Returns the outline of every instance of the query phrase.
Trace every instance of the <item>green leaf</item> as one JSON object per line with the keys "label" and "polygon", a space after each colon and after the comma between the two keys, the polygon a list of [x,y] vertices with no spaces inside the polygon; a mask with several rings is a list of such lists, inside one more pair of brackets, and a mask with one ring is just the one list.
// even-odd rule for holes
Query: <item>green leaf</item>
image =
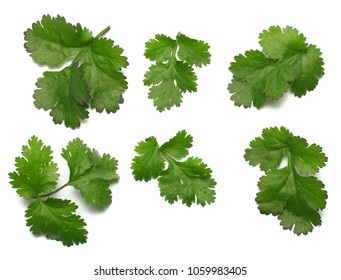
{"label": "green leaf", "polygon": [[144,84],[150,87],[149,98],[154,100],[154,105],[160,112],[175,106],[180,106],[182,99],[182,93],[189,92],[197,92],[196,76],[192,65],[200,66],[207,65],[210,61],[210,55],[208,51],[209,47],[206,43],[188,37],[182,34],[177,34],[176,41],[164,35],[157,34],[155,38],[146,43],[145,57],[155,62],[145,74]]}
{"label": "green leaf", "polygon": [[299,34],[299,31],[289,26],[283,29],[278,26],[270,27],[268,31],[265,30],[264,32],[260,34],[260,44],[263,48],[263,52],[271,58],[274,59],[284,59],[288,57],[291,57],[292,64],[295,77],[292,82],[291,88],[295,95],[299,97],[305,95],[307,91],[311,91],[317,86],[319,78],[324,74],[322,54],[320,50],[313,45],[309,45],[305,42],[306,40],[303,34]]}
{"label": "green leaf", "polygon": [[47,238],[61,241],[64,245],[68,246],[81,244],[86,242],[87,238],[87,232],[85,228],[86,224],[80,216],[74,214],[77,208],[76,204],[72,203],[71,201],[52,198],[49,198],[44,201],[39,199],[29,205],[26,212],[27,224],[33,234],[38,235],[44,234]]}
{"label": "green leaf", "polygon": [[31,136],[33,137],[28,141],[28,145],[22,147],[22,157],[16,157],[16,171],[10,173],[9,175],[12,187],[16,189],[18,194],[26,199],[30,199],[38,196],[38,195],[52,191],[56,187],[58,178],[59,177],[57,165],[52,162],[52,152],[50,147],[44,145],[42,141],[35,136]]}
{"label": "green leaf", "polygon": [[63,149],[62,156],[67,162],[70,170],[70,176],[68,185],[71,185],[80,191],[85,201],[89,204],[96,207],[107,207],[112,201],[111,191],[109,187],[111,183],[118,181],[117,168],[117,161],[109,155],[105,154],[101,157],[96,150],[91,150],[78,138],[68,143],[67,149]]}
{"label": "green leaf", "polygon": [[[306,140],[297,136],[292,135],[286,128],[279,128],[263,129],[262,137],[258,137],[250,143],[250,148],[246,149],[244,158],[253,166],[259,165],[261,169],[266,172],[265,176],[262,176],[258,184],[260,191],[257,195],[256,199],[261,213],[266,214],[278,215],[284,229],[290,229],[294,228],[294,232],[299,235],[308,233],[312,231],[314,226],[321,224],[321,219],[318,211],[324,209],[326,205],[327,193],[324,189],[324,184],[312,175],[316,173],[324,166],[327,159],[320,147],[315,144],[309,146]],[[284,159],[287,159],[287,165],[281,169],[277,169]]]}
{"label": "green leaf", "polygon": [[307,234],[313,230],[313,226],[321,225],[321,218],[319,213],[314,209],[308,206],[305,202],[301,200],[297,197],[295,197],[288,201],[287,205],[283,212],[278,216],[284,229],[294,229],[294,233],[298,235],[303,234]]}
{"label": "green leaf", "polygon": [[151,61],[162,62],[168,61],[172,54],[172,53],[176,47],[176,41],[165,35],[161,34],[157,34],[154,39],[152,39],[146,43],[145,48],[146,46],[145,54],[144,52],[145,57],[151,60]]}
{"label": "green leaf", "polygon": [[290,195],[295,194],[295,184],[294,179],[291,175],[287,167],[279,170],[275,170],[268,172],[266,176],[262,176],[258,184],[260,191],[257,195],[256,201],[259,205],[259,209],[262,214],[270,214],[277,215],[283,212]]}
{"label": "green leaf", "polygon": [[71,61],[70,65],[57,72],[48,71],[44,73],[44,77],[38,79],[37,88],[34,95],[35,101],[35,106],[40,109],[51,110],[51,115],[56,124],[64,123],[66,127],[75,128],[80,126],[82,120],[88,118],[88,106],[100,112],[114,113],[119,109],[119,105],[123,103],[123,93],[127,88],[126,76],[121,72],[128,65],[127,58],[122,55],[123,49],[118,46],[111,40],[102,37],[111,29],[107,27],[94,38],[90,31],[79,24],[73,25],[69,23],[62,17],[53,18],[45,15],[42,20],[34,24],[32,28],[25,31],[25,47],[35,61],[40,64],[55,67]]}
{"label": "green leaf", "polygon": [[[215,202],[215,192],[214,187],[216,184],[215,180],[211,177],[211,171],[203,161],[199,158],[190,157],[183,161],[178,161],[188,155],[188,150],[192,145],[192,136],[183,130],[179,132],[171,139],[160,147],[154,137],[147,138],[146,141],[139,143],[135,150],[139,154],[133,159],[132,166],[133,174],[136,180],[143,180],[148,181],[153,178],[158,180],[161,195],[167,201],[172,204],[176,201],[181,200],[183,204],[190,206],[194,203],[203,206]],[[165,161],[169,164],[165,170]]]}
{"label": "green leaf", "polygon": [[259,108],[268,102],[279,99],[287,90],[292,90],[296,96],[300,97],[312,90],[317,86],[319,78],[324,74],[323,61],[320,50],[313,45],[308,45],[304,36],[296,29],[289,26],[283,29],[278,26],[273,26],[266,30],[259,35],[262,51],[252,50],[245,52],[245,55],[241,55],[235,56],[235,61],[231,63],[229,70],[232,72],[233,76],[232,82],[228,85],[228,89],[232,95],[231,98],[234,102],[236,106],[243,106],[246,108],[253,106]]}
{"label": "green leaf", "polygon": [[180,90],[178,91],[184,92],[188,91],[189,92],[195,92],[197,89],[197,84],[196,82],[197,78],[192,67],[186,63],[185,62],[177,61],[177,62],[173,64],[173,70],[172,68],[173,77],[174,81],[175,79],[176,87]]}
{"label": "green leaf", "polygon": [[306,92],[314,89],[317,85],[320,77],[322,77],[324,73],[324,69],[323,67],[324,63],[321,56],[322,54],[320,50],[313,45],[309,45],[304,53],[299,56],[293,65],[295,73],[295,78],[291,85],[291,88],[295,95],[296,96],[301,97],[306,94]]}
{"label": "green leaf", "polygon": [[274,100],[279,99],[282,95],[289,87],[289,82],[293,79],[292,67],[286,60],[278,62],[268,58],[261,52],[252,50],[245,53],[245,56],[241,55],[235,57],[235,62],[231,62],[230,70],[233,74],[234,78],[228,87],[229,90],[232,94],[231,98],[237,106],[243,106],[246,108],[253,106],[260,108],[269,100]]}
{"label": "green leaf", "polygon": [[248,162],[249,160],[250,165],[255,166],[259,165],[261,170],[266,171],[278,168],[282,161],[285,155],[288,146],[287,141],[294,136],[289,131],[289,130],[283,127],[280,128],[274,127],[264,129],[261,137],[256,138],[250,142],[250,148],[246,149],[244,157]]}
{"label": "green leaf", "polygon": [[[167,77],[171,75],[170,70],[170,69],[167,64],[155,64],[150,66],[149,71],[146,72],[145,77],[144,84],[147,85],[156,85],[160,84],[166,80],[167,80]],[[170,82],[174,84],[174,82],[170,79],[168,80],[172,81]]]}
{"label": "green leaf", "polygon": [[69,181],[71,181],[75,179],[79,176],[87,171],[91,166],[90,156],[91,150],[86,146],[88,145],[84,144],[82,140],[78,138],[75,139],[69,142],[66,148],[62,150],[62,157],[67,161],[70,172]]}
{"label": "green leaf", "polygon": [[92,37],[92,33],[86,28],[82,28],[80,24],[76,26],[66,22],[65,18],[60,16],[53,18],[49,16],[43,16],[42,20],[33,24],[32,29],[28,29],[25,33],[25,48],[31,55],[34,61],[42,65],[47,65],[53,67],[58,66],[70,59],[74,57],[79,53],[80,49],[86,47],[89,43]]}
{"label": "green leaf", "polygon": [[170,109],[171,107],[175,106],[179,107],[182,101],[182,94],[180,90],[176,87],[173,80],[171,79],[164,79],[160,84],[152,86],[148,95],[149,98],[154,100],[153,101],[154,105],[158,111],[162,112],[166,109]]}
{"label": "green leaf", "polygon": [[150,137],[143,141],[139,142],[135,149],[138,154],[133,160],[132,165],[133,174],[136,181],[137,180],[142,181],[142,180],[147,181],[154,179],[158,177],[165,166],[165,160],[159,150],[159,146],[155,137]]}
{"label": "green leaf", "polygon": [[268,30],[264,30],[259,36],[260,42],[259,42],[263,49],[264,54],[273,59],[281,59],[290,56],[294,55],[300,52],[305,52],[307,46],[306,39],[303,34],[300,34],[298,30],[289,26],[283,29],[278,26],[272,26]]}
{"label": "green leaf", "polygon": [[183,34],[179,33],[176,38],[179,47],[178,54],[179,59],[180,59],[187,62],[191,65],[194,65],[198,67],[202,67],[204,65],[208,65],[210,62],[210,58],[211,56],[209,52],[209,45],[205,42],[194,39],[188,37]]}
{"label": "green leaf", "polygon": [[181,159],[187,156],[189,152],[188,150],[192,147],[192,143],[193,139],[191,135],[187,134],[186,130],[182,130],[177,133],[175,137],[171,138],[168,142],[164,143],[161,147],[161,152],[166,154],[170,154],[173,157],[180,160]]}
{"label": "green leaf", "polygon": [[315,144],[309,145],[305,139],[296,136],[288,139],[288,144],[290,151],[291,155],[291,159],[293,163],[300,173],[308,175],[313,174],[318,172],[320,168],[324,167],[327,159],[324,153],[322,153],[322,148]]}
{"label": "green leaf", "polygon": [[95,109],[99,112],[106,110],[107,113],[115,113],[119,108],[119,104],[123,103],[122,93],[127,89],[126,77],[120,72],[122,68],[127,67],[128,63],[126,57],[121,56],[123,51],[120,47],[113,45],[113,41],[102,38],[94,38],[92,41],[89,49],[85,55],[82,68],[84,72],[84,80],[88,86],[91,99],[91,107]]}
{"label": "green leaf", "polygon": [[149,70],[145,75],[144,83],[147,85],[153,85],[149,93],[149,98],[154,99],[154,105],[160,112],[165,109],[169,109],[173,106],[180,106],[182,99],[182,93],[187,91],[191,92],[196,91],[197,84],[196,83],[196,76],[191,67],[187,64],[180,61],[176,61],[171,67],[169,65],[161,64],[152,65]]}
{"label": "green leaf", "polygon": [[65,68],[59,72],[45,72],[43,78],[39,78],[37,84],[38,89],[34,92],[34,103],[37,108],[47,110],[51,110],[50,114],[53,118],[53,120],[56,124],[60,124],[64,122],[66,127],[75,128],[80,126],[80,121],[88,118],[87,103],[89,98],[85,84],[81,77],[81,71],[74,65]]}
{"label": "green leaf", "polygon": [[213,203],[215,200],[215,194],[214,187],[216,184],[215,180],[211,176],[211,171],[206,164],[202,162],[202,159],[190,157],[185,162],[169,161],[169,165],[166,171],[164,171],[158,179],[161,196],[165,197],[165,200],[172,204],[180,199],[184,205],[191,206],[194,202],[202,206]]}
{"label": "green leaf", "polygon": [[117,161],[108,154],[100,156],[96,150],[88,148],[79,138],[70,141],[62,153],[63,158],[67,161],[70,171],[69,181],[65,184],[61,184],[56,188],[59,175],[57,165],[52,162],[52,152],[50,147],[46,146],[36,136],[32,136],[27,146],[23,146],[22,153],[22,157],[16,157],[16,170],[9,174],[11,184],[18,194],[29,201],[30,203],[26,212],[27,224],[35,235],[44,235],[48,238],[62,241],[64,245],[69,246],[86,242],[87,236],[84,220],[74,213],[77,208],[76,204],[68,200],[57,199],[51,197],[56,193],[62,190],[68,186],[72,186],[80,191],[85,201],[89,204],[96,207],[104,207],[109,205],[112,199],[109,185],[118,180],[117,169]]}

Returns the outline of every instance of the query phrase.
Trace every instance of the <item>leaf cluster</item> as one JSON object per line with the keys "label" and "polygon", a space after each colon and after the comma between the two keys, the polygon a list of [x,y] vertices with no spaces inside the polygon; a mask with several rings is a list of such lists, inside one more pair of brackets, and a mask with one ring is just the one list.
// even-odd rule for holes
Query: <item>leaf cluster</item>
{"label": "leaf cluster", "polygon": [[197,92],[197,77],[194,71],[193,66],[201,67],[210,63],[209,45],[205,42],[190,38],[180,33],[174,39],[162,34],[157,35],[152,39],[146,43],[145,57],[155,62],[145,74],[144,84],[151,87],[148,96],[152,99],[157,110],[161,112],[174,106],[179,106],[182,102],[182,95],[186,92]]}
{"label": "leaf cluster", "polygon": [[[264,129],[261,137],[256,138],[250,142],[250,148],[245,150],[245,159],[250,165],[255,166],[259,165],[260,169],[266,173],[261,177],[258,183],[260,190],[256,197],[256,201],[259,209],[262,214],[271,214],[279,218],[284,229],[293,229],[296,234],[306,234],[312,231],[313,227],[321,224],[320,210],[324,209],[326,205],[327,193],[324,189],[324,184],[313,175],[319,171],[327,162],[327,158],[320,147],[315,144],[309,145],[305,139],[294,135],[287,129],[283,127],[280,128],[275,127],[267,129]],[[286,161],[285,167],[280,167],[284,161]]]}
{"label": "leaf cluster", "polygon": [[47,71],[43,73],[43,77],[39,78],[36,84],[37,88],[34,94],[34,104],[38,109],[51,110],[50,114],[56,124],[64,123],[66,127],[75,128],[80,126],[81,121],[88,118],[88,107],[92,108],[99,112],[104,110],[108,113],[115,113],[119,108],[119,104],[123,103],[122,93],[127,89],[126,79],[121,69],[127,67],[128,63],[126,57],[122,56],[123,50],[112,41],[102,37],[110,30],[107,28],[95,37],[91,34],[93,33],[79,24],[75,25],[66,22],[65,18],[59,16],[54,18],[47,15],[39,22],[34,23],[25,33],[25,47],[35,62],[43,66],[48,66],[52,68],[60,67],[68,62],[71,64],[58,71]]}
{"label": "leaf cluster", "polygon": [[296,29],[289,26],[282,29],[278,26],[272,26],[268,30],[264,30],[259,36],[262,51],[256,50],[246,51],[244,55],[240,54],[235,57],[229,68],[233,75],[233,81],[228,85],[228,89],[232,95],[231,98],[237,106],[244,106],[245,108],[253,106],[260,108],[267,102],[279,99],[285,91],[292,91],[296,97],[303,97],[307,92],[312,90],[317,86],[319,78],[324,74],[323,63],[320,50],[314,45],[306,43],[306,38]]}
{"label": "leaf cluster", "polygon": [[138,154],[134,159],[131,166],[135,180],[148,182],[152,179],[157,179],[162,197],[171,204],[179,200],[184,204],[190,206],[194,203],[203,206],[215,202],[215,193],[214,186],[217,184],[211,175],[211,170],[200,158],[194,157],[189,157],[184,160],[189,154],[189,148],[192,147],[192,137],[184,130],[179,132],[172,139],[160,146],[155,137],[150,137],[143,141],[139,142],[135,149]]}
{"label": "leaf cluster", "polygon": [[52,151],[50,147],[44,145],[42,141],[34,135],[22,149],[22,156],[15,159],[16,170],[9,174],[11,186],[16,190],[19,195],[30,202],[26,211],[27,225],[35,235],[44,235],[48,238],[61,241],[64,245],[69,246],[86,242],[87,236],[86,224],[82,218],[76,214],[77,206],[74,202],[64,199],[54,198],[51,196],[67,186],[72,186],[79,191],[87,204],[97,208],[102,208],[108,206],[111,202],[112,198],[109,186],[118,180],[117,169],[117,161],[108,154],[101,156],[96,150],[88,148],[79,138],[69,142],[67,146],[62,152],[62,156],[67,162],[70,172],[69,181],[65,184],[57,188],[58,180],[59,176],[57,164],[53,162]]}

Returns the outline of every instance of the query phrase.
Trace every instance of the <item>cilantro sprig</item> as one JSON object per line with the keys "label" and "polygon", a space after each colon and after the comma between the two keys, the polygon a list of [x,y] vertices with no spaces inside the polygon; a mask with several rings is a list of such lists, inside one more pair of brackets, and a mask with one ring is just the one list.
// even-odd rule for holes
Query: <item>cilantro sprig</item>
{"label": "cilantro sprig", "polygon": [[190,206],[194,203],[203,206],[215,202],[215,193],[214,186],[217,184],[211,175],[211,170],[200,158],[194,157],[190,157],[184,160],[189,153],[189,148],[192,147],[192,136],[183,130],[179,132],[172,139],[160,146],[155,137],[150,137],[143,141],[139,142],[135,149],[138,154],[134,159],[131,166],[135,180],[148,182],[152,179],[157,179],[159,184],[160,193],[163,198],[171,204],[179,200],[184,204]]}
{"label": "cilantro sprig", "polygon": [[146,43],[145,57],[155,62],[145,74],[144,84],[150,87],[149,98],[153,99],[155,108],[160,112],[175,106],[179,107],[182,102],[182,94],[186,92],[197,92],[197,77],[194,71],[193,66],[201,67],[210,63],[209,45],[205,42],[190,38],[179,32],[174,40],[166,35],[160,34],[156,35],[154,40],[152,39]]}
{"label": "cilantro sprig", "polygon": [[30,203],[26,212],[27,224],[34,235],[44,235],[48,238],[61,241],[64,245],[68,246],[81,244],[86,242],[87,236],[86,223],[76,212],[78,207],[75,203],[65,199],[53,198],[53,195],[68,186],[72,186],[80,192],[86,203],[94,207],[99,208],[107,207],[111,203],[112,197],[109,187],[112,183],[117,182],[119,178],[116,172],[117,168],[117,161],[108,154],[101,156],[95,149],[91,149],[78,138],[68,143],[67,147],[62,152],[62,157],[66,160],[70,170],[70,174],[68,182],[57,188],[59,175],[57,164],[53,162],[52,151],[50,147],[46,145],[34,135],[22,149],[22,156],[15,159],[16,170],[9,174],[11,184],[20,196],[29,201]]}
{"label": "cilantro sprig", "polygon": [[324,73],[322,54],[320,50],[314,45],[306,43],[306,38],[296,29],[289,26],[282,29],[278,26],[272,26],[268,30],[264,30],[259,36],[262,51],[256,50],[252,50],[246,51],[244,55],[240,54],[235,57],[229,68],[233,75],[233,81],[228,85],[228,89],[232,95],[231,98],[234,102],[236,106],[243,106],[246,108],[253,106],[260,108],[266,103],[278,99],[287,91],[292,91],[296,97],[303,97],[307,92],[312,90],[317,86],[319,79]]}
{"label": "cilantro sprig", "polygon": [[66,22],[65,18],[58,16],[54,18],[48,15],[39,22],[34,23],[25,33],[25,47],[34,61],[43,66],[48,66],[52,68],[60,67],[68,62],[71,64],[58,71],[47,71],[43,73],[43,77],[38,79],[34,97],[34,104],[38,109],[51,110],[50,114],[56,124],[64,123],[66,127],[75,128],[80,126],[81,121],[88,118],[88,107],[92,108],[99,112],[115,113],[119,108],[119,104],[123,103],[122,93],[127,89],[126,76],[120,71],[128,65],[127,58],[122,55],[123,50],[111,40],[103,37],[110,30],[108,26],[94,38],[91,31],[79,24],[75,25]]}
{"label": "cilantro sprig", "polygon": [[[312,231],[314,226],[321,225],[321,219],[319,211],[325,208],[326,205],[327,193],[324,189],[324,184],[313,175],[319,171],[327,162],[327,158],[318,145],[314,144],[309,145],[305,139],[298,136],[294,136],[289,130],[283,127],[279,128],[273,127],[262,131],[262,137],[258,137],[250,142],[250,148],[245,150],[245,159],[250,165],[255,166],[259,165],[260,169],[266,173],[261,177],[258,183],[260,191],[257,195],[256,200],[259,209],[262,214],[271,214],[279,218],[284,229],[293,229],[297,235],[306,234]],[[287,164],[283,167],[279,167],[286,158]]]}

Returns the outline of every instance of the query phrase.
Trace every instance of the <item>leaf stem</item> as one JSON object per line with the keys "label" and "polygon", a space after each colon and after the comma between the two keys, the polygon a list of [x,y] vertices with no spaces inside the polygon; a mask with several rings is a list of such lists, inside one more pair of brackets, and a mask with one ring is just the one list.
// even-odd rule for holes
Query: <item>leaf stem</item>
{"label": "leaf stem", "polygon": [[296,170],[294,162],[293,162],[291,153],[289,151],[288,156],[288,167],[291,173],[294,177],[297,175],[299,175]]}
{"label": "leaf stem", "polygon": [[110,26],[107,26],[106,28],[99,33],[96,37],[96,38],[100,38],[104,36],[110,29]]}
{"label": "leaf stem", "polygon": [[292,157],[290,152],[289,151],[287,158],[288,162],[288,166],[290,170],[294,171],[294,166],[292,162]]}
{"label": "leaf stem", "polygon": [[162,151],[162,149],[159,149],[159,150],[161,154],[166,160],[166,162],[167,160],[169,164],[172,163],[174,165],[178,165],[179,161],[179,160],[173,157],[173,156]]}
{"label": "leaf stem", "polygon": [[44,198],[54,194],[58,192],[67,186],[68,186],[69,182],[67,183],[55,190],[45,194],[39,195],[35,198]]}

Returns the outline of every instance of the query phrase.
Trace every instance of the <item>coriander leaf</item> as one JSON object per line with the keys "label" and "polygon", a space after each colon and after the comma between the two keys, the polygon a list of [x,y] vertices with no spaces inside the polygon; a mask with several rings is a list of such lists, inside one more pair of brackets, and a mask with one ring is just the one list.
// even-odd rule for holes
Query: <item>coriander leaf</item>
{"label": "coriander leaf", "polygon": [[306,203],[311,207],[315,209],[324,209],[326,205],[326,191],[322,190],[324,186],[321,181],[312,176],[306,177],[301,176],[296,172],[292,173],[289,167],[287,166],[281,169],[269,171],[266,175],[261,178],[258,184],[261,191],[257,195],[256,201],[259,203],[259,208],[262,213],[275,215],[281,213],[286,206],[288,200],[293,194],[297,195]]}
{"label": "coriander leaf", "polygon": [[180,106],[180,105],[182,101],[182,94],[179,90],[175,85],[173,80],[168,78],[164,80],[160,83],[160,84],[152,86],[148,95],[150,99],[154,99],[154,105],[158,111],[162,111],[165,109],[169,109],[173,106]]}
{"label": "coriander leaf", "polygon": [[[163,83],[167,78],[170,75],[168,66],[165,64],[153,64],[155,65],[151,65],[148,72],[146,72],[145,77],[145,81],[144,79],[145,84],[151,85],[153,84],[157,85]],[[174,85],[174,82],[170,79],[167,80],[171,81],[169,82]],[[158,86],[154,86],[152,87],[156,87]]]}
{"label": "coriander leaf", "polygon": [[206,43],[188,37],[179,33],[175,40],[163,35],[158,34],[152,39],[146,43],[145,57],[155,62],[145,74],[144,84],[151,87],[148,96],[154,101],[154,105],[160,112],[175,106],[180,106],[182,99],[182,93],[189,92],[197,92],[196,76],[192,65],[200,66],[210,64],[210,55],[208,51],[209,47]]}
{"label": "coriander leaf", "polygon": [[[246,149],[244,157],[251,165],[255,166],[259,164],[261,170],[266,172],[265,176],[261,177],[258,183],[260,191],[257,195],[256,199],[261,213],[266,214],[278,215],[284,229],[290,229],[294,228],[294,232],[299,235],[313,231],[313,226],[321,225],[321,219],[318,211],[324,209],[326,205],[327,193],[324,189],[324,184],[312,175],[316,173],[324,166],[327,159],[320,147],[315,144],[309,146],[306,140],[297,136],[292,135],[285,127],[279,128],[263,129],[262,137],[258,137],[250,143],[250,148]],[[281,169],[277,169],[284,159],[287,159],[287,165]]]}
{"label": "coriander leaf", "polygon": [[183,34],[179,33],[176,38],[177,42],[179,46],[178,55],[180,59],[187,62],[191,65],[194,65],[198,67],[202,67],[204,65],[208,65],[210,62],[210,58],[211,56],[209,52],[209,45],[205,42],[194,39],[192,39],[188,37]]}
{"label": "coriander leaf", "polygon": [[305,139],[295,136],[297,137],[292,137],[288,139],[288,144],[290,151],[291,155],[291,159],[293,163],[296,167],[300,173],[308,175],[313,174],[319,172],[319,168],[324,167],[327,159],[324,153],[322,153],[322,148],[315,144],[309,145]]}
{"label": "coriander leaf", "polygon": [[118,181],[118,175],[116,174],[117,166],[117,161],[109,155],[105,154],[101,157],[96,150],[90,150],[78,137],[68,144],[67,149],[63,149],[62,156],[67,162],[70,170],[70,176],[68,184],[73,186],[80,191],[83,197],[88,204],[98,207],[105,207],[109,205],[112,199],[109,187],[113,182]]}
{"label": "coriander leaf", "polygon": [[317,86],[319,78],[324,74],[322,54],[316,46],[312,45],[308,45],[305,41],[306,39],[303,34],[299,34],[298,30],[291,27],[287,27],[282,29],[278,26],[270,27],[268,31],[264,31],[260,35],[260,44],[263,48],[263,52],[271,58],[274,59],[283,59],[291,57],[292,64],[295,77],[291,84],[291,88],[295,95],[299,97],[305,95],[307,91],[311,91]]}
{"label": "coriander leaf", "polygon": [[[192,69],[188,64],[178,61],[174,63],[172,70],[168,65],[152,65],[146,75],[145,83],[152,84],[157,84],[152,86],[148,97],[154,100],[154,105],[159,111],[163,111],[165,109],[170,109],[173,105],[180,106],[182,99],[182,93],[187,91],[191,92],[196,91],[196,78],[195,74]],[[168,75],[173,76],[169,79]],[[172,73],[170,72],[175,71]]]}
{"label": "coriander leaf", "polygon": [[38,89],[34,92],[34,103],[37,108],[47,110],[52,109],[50,114],[53,118],[53,121],[57,124],[64,122],[66,127],[76,128],[76,127],[80,126],[80,121],[88,118],[87,103],[89,98],[85,84],[81,77],[81,71],[74,65],[65,68],[59,72],[45,72],[43,78],[39,78],[37,84]]}
{"label": "coriander leaf", "polygon": [[308,45],[305,41],[307,41],[303,34],[300,34],[298,30],[289,26],[283,29],[278,26],[272,26],[268,30],[264,30],[259,36],[260,41],[259,43],[262,47],[265,55],[272,59],[281,59],[290,56],[294,55],[300,52],[305,52]]}
{"label": "coriander leaf", "polygon": [[161,147],[161,151],[162,153],[171,154],[172,156],[173,157],[177,159],[181,159],[187,156],[189,152],[187,151],[192,147],[192,143],[193,139],[192,136],[188,134],[185,130],[182,130],[177,133],[175,137],[171,138],[168,142],[164,143]]}
{"label": "coriander leaf", "polygon": [[290,171],[288,166],[282,169],[271,171],[261,178],[258,184],[261,190],[257,195],[256,201],[259,205],[260,212],[264,214],[269,214],[278,215],[282,226],[286,229],[290,229],[294,228],[294,232],[299,235],[300,233],[306,234],[312,231],[313,227],[321,224],[321,219],[318,210],[325,208],[327,195],[322,182],[311,176],[307,177],[303,177]]}
{"label": "coriander leaf", "polygon": [[67,161],[70,171],[69,181],[56,188],[59,175],[57,165],[52,162],[52,152],[50,147],[46,146],[36,136],[32,136],[27,146],[23,146],[22,153],[22,157],[16,157],[16,171],[9,173],[10,183],[20,196],[30,201],[30,203],[26,212],[27,224],[35,235],[39,235],[44,234],[48,238],[62,241],[64,245],[69,246],[77,244],[85,243],[87,238],[87,232],[84,228],[86,224],[82,218],[74,214],[77,208],[76,204],[68,200],[57,199],[51,197],[56,193],[71,185],[80,191],[85,201],[89,204],[96,207],[103,207],[108,206],[111,202],[111,192],[108,186],[119,179],[116,172],[117,168],[117,161],[108,154],[100,156],[96,150],[88,148],[79,138],[70,141],[62,153],[63,158]]}
{"label": "coriander leaf", "polygon": [[123,103],[123,99],[122,94],[127,88],[126,78],[120,71],[122,68],[127,67],[128,63],[126,57],[121,56],[123,51],[120,47],[113,45],[113,41],[102,38],[94,38],[91,43],[89,49],[85,55],[84,59],[84,63],[82,67],[84,71],[84,79],[89,88],[89,93],[91,97],[91,107],[96,109],[96,111],[101,112],[105,109],[107,113],[116,112],[119,108],[119,104]]}
{"label": "coriander leaf", "polygon": [[279,218],[284,229],[293,229],[295,234],[300,235],[301,233],[306,234],[312,231],[314,226],[321,225],[321,218],[319,213],[314,209],[310,207],[303,201],[296,197],[289,200],[286,207],[283,211],[279,216]]}
{"label": "coriander leaf", "polygon": [[185,205],[190,206],[195,202],[202,206],[213,203],[215,200],[215,194],[214,187],[216,183],[212,177],[211,179],[211,170],[202,161],[202,159],[190,157],[185,162],[178,162],[174,160],[169,161],[169,166],[161,175],[158,179],[161,196],[164,196],[167,201],[172,204],[178,200],[178,197]]}
{"label": "coriander leaf", "polygon": [[56,186],[59,175],[58,173],[58,168],[56,164],[52,162],[52,152],[50,147],[44,145],[42,141],[35,136],[31,136],[33,137],[28,141],[28,145],[22,147],[22,157],[16,157],[16,171],[10,173],[9,175],[12,187],[16,189],[18,194],[26,199],[30,199],[38,196],[38,195],[52,191]]}
{"label": "coriander leaf", "polygon": [[233,94],[231,98],[237,106],[251,107],[252,105],[259,108],[265,104],[269,99],[276,100],[282,96],[283,92],[287,90],[289,86],[288,83],[292,78],[292,72],[291,65],[286,61],[278,62],[268,58],[261,52],[252,50],[245,53],[245,56],[241,55],[235,57],[235,62],[231,62],[230,71],[235,74],[231,84],[228,87],[229,91]]}
{"label": "coriander leaf", "polygon": [[176,48],[176,40],[174,40],[167,36],[162,34],[157,34],[154,39],[152,39],[146,43],[146,49],[144,54],[146,58],[150,59],[152,61],[161,62],[168,61],[172,54],[174,48]]}
{"label": "coriander leaf", "polygon": [[295,78],[291,85],[291,88],[295,95],[296,96],[300,97],[306,94],[307,91],[311,91],[317,86],[319,78],[323,76],[324,72],[323,64],[324,65],[323,60],[321,56],[322,54],[320,50],[313,45],[309,45],[304,53],[299,56],[293,65],[295,73]]}
{"label": "coriander leaf", "polygon": [[47,65],[53,67],[58,66],[75,56],[79,53],[79,49],[86,47],[89,43],[92,37],[92,33],[86,28],[82,28],[80,24],[76,26],[66,22],[65,18],[60,16],[53,18],[48,15],[42,18],[41,22],[37,22],[32,25],[32,29],[28,29],[25,33],[25,47],[32,57],[34,61],[42,65]]}
{"label": "coriander leaf", "polygon": [[57,72],[48,71],[43,74],[43,78],[39,78],[37,84],[38,89],[34,93],[35,104],[38,109],[51,110],[51,115],[55,123],[59,124],[64,122],[65,126],[72,128],[80,127],[81,121],[88,117],[88,106],[99,112],[115,113],[124,100],[122,95],[127,88],[127,82],[122,70],[128,65],[127,58],[122,55],[123,50],[111,40],[102,37],[111,29],[107,27],[94,38],[90,31],[79,24],[73,25],[69,23],[62,17],[53,18],[45,15],[41,21],[33,24],[32,29],[28,29],[25,33],[25,46],[35,62],[52,67],[60,66],[68,61],[72,61],[70,65]]}
{"label": "coriander leaf", "polygon": [[291,139],[293,136],[291,132],[287,129],[283,127],[280,128],[275,127],[264,129],[262,133],[262,137],[258,137],[250,142],[250,148],[245,150],[245,158],[249,163],[250,165],[255,166],[259,165],[262,171],[266,171],[278,168],[282,161],[288,147],[288,139]]}
{"label": "coriander leaf", "polygon": [[235,56],[235,61],[231,63],[229,69],[233,75],[232,82],[228,85],[228,89],[232,95],[231,98],[234,102],[236,106],[243,106],[246,108],[253,106],[259,108],[269,101],[276,100],[282,96],[284,92],[289,90],[293,91],[294,95],[300,97],[312,90],[317,86],[319,78],[324,74],[322,54],[316,46],[307,44],[306,38],[295,29],[291,27],[281,28],[277,26],[273,26],[263,32],[259,35],[262,51],[253,50],[245,52],[245,55],[241,55]]}
{"label": "coriander leaf", "polygon": [[[135,150],[139,154],[133,159],[132,166],[133,174],[136,180],[143,180],[148,181],[152,178],[158,179],[161,196],[167,201],[172,204],[176,201],[181,200],[183,204],[190,206],[194,203],[203,206],[215,202],[215,194],[214,187],[216,184],[215,180],[211,177],[211,171],[203,161],[199,158],[190,157],[183,161],[178,161],[188,155],[188,150],[192,145],[192,136],[183,130],[179,132],[171,139],[160,147],[154,137],[147,138],[146,141],[139,143]],[[169,164],[165,170],[165,161]]]}
{"label": "coriander leaf", "polygon": [[44,234],[47,238],[61,241],[64,245],[68,246],[81,244],[86,242],[87,238],[87,232],[85,228],[86,224],[82,218],[74,213],[78,207],[76,204],[68,200],[64,200],[52,198],[49,198],[44,201],[39,199],[29,205],[26,212],[27,224],[33,234],[38,235]]}
{"label": "coriander leaf", "polygon": [[149,70],[145,75],[144,85],[152,86],[150,91],[148,95],[154,101],[154,105],[160,112],[175,106],[179,107],[182,102],[182,93],[187,92],[194,92],[197,90],[197,86],[196,82],[197,78],[191,66],[186,63],[182,63],[181,61],[174,61],[173,63],[158,65],[152,65]]}
{"label": "coriander leaf", "polygon": [[197,78],[194,72],[192,67],[186,63],[179,61],[177,61],[173,66],[173,77],[175,81],[176,85],[176,86],[181,92],[185,92],[187,91],[191,92],[195,92],[197,86],[196,82]]}
{"label": "coriander leaf", "polygon": [[159,146],[155,137],[150,137],[143,141],[139,142],[134,151],[140,155],[134,158],[132,164],[133,173],[135,180],[143,181],[150,181],[153,177],[153,179],[157,178],[165,167],[165,159],[159,151]]}
{"label": "coriander leaf", "polygon": [[91,150],[86,146],[88,145],[84,144],[82,140],[78,138],[75,139],[69,142],[66,148],[62,149],[62,157],[67,161],[70,172],[70,177],[69,175],[70,180],[74,180],[75,179],[80,175],[84,173],[89,169],[90,169],[92,164],[90,159],[91,155],[90,156]]}

